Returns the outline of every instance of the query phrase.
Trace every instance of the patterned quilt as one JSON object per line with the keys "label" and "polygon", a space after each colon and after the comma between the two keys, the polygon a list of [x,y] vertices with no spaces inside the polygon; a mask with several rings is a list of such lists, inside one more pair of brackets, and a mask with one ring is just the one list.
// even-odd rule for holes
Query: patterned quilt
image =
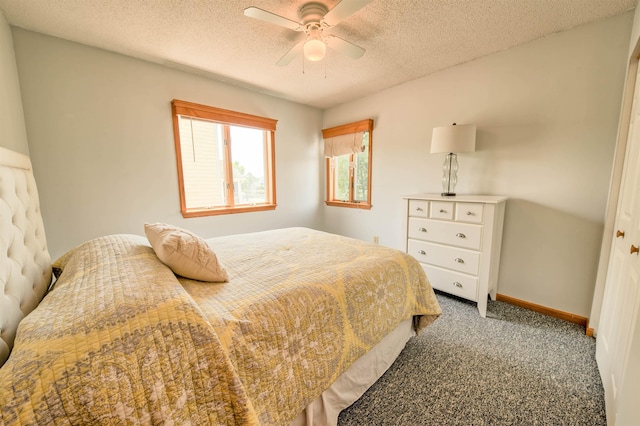
{"label": "patterned quilt", "polygon": [[352,362],[366,352],[401,321],[418,315],[418,329],[439,316],[440,310],[422,269],[413,258],[396,250],[302,228],[208,239],[229,275],[229,283],[212,284],[176,278],[169,268],[160,262],[144,237],[121,235],[104,237],[85,243],[57,262],[64,270],[53,291],[48,294],[37,309],[22,321],[10,359],[0,370],[0,424],[219,424],[223,425],[286,424],[335,380]]}

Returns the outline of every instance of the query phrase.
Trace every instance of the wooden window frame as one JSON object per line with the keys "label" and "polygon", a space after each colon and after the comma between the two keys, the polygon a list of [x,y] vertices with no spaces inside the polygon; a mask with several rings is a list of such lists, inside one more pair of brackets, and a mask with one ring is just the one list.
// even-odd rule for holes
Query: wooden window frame
{"label": "wooden window frame", "polygon": [[[335,200],[335,175],[331,169],[331,158],[325,157],[326,185],[326,196],[325,205],[370,210],[372,207],[371,201],[372,187],[372,158],[373,122],[372,118],[363,120],[334,127],[322,130],[323,139],[360,132],[369,132],[368,171],[368,182],[367,201],[343,201]],[[354,177],[353,168],[350,167],[349,178],[349,184],[350,200],[354,199]],[[350,154],[350,163],[354,162],[354,154]]]}
{"label": "wooden window frame", "polygon": [[[171,103],[179,187],[181,213],[184,218],[273,210],[276,208],[275,151],[275,133],[277,120],[213,107],[174,99]],[[236,206],[232,204],[225,206],[209,208],[187,208],[186,204],[179,125],[178,116],[184,116],[212,121],[225,126],[225,136],[228,140],[229,126],[237,126],[254,128],[265,131],[265,180],[266,202],[257,204]],[[229,160],[231,148],[229,144],[225,144],[225,162],[227,170],[227,182],[233,182],[232,175],[232,165]],[[233,184],[227,186],[227,200],[233,203]]]}

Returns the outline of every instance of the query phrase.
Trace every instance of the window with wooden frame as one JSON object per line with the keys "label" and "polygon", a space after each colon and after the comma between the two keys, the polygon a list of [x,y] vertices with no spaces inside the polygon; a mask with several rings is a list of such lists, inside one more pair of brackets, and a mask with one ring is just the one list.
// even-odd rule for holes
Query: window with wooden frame
{"label": "window with wooden frame", "polygon": [[324,142],[324,149],[326,160],[326,205],[367,209],[371,209],[371,188],[372,140],[373,120],[368,119],[322,130]]}
{"label": "window with wooden frame", "polygon": [[172,112],[180,196],[181,210],[183,218],[268,210],[276,209],[275,169],[275,158],[274,151],[276,120],[178,100],[172,100]]}

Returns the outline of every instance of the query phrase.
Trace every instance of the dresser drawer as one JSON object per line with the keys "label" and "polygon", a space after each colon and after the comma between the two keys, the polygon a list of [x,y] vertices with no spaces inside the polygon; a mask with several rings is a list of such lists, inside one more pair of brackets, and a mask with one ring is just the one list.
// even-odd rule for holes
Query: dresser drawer
{"label": "dresser drawer", "polygon": [[421,217],[428,218],[429,201],[423,200],[409,200],[409,216]]}
{"label": "dresser drawer", "polygon": [[457,203],[456,207],[455,216],[455,220],[460,222],[481,223],[483,222],[483,204],[475,203]]}
{"label": "dresser drawer", "polygon": [[480,259],[480,252],[459,248],[446,246],[410,239],[408,241],[408,252],[420,262],[442,267],[477,276],[478,272]]}
{"label": "dresser drawer", "polygon": [[473,301],[477,301],[477,296],[478,278],[460,273],[451,271],[425,264],[421,264],[432,287],[439,290]]}
{"label": "dresser drawer", "polygon": [[453,218],[454,206],[454,202],[450,202],[432,201],[430,208],[430,218],[439,219],[452,220]]}
{"label": "dresser drawer", "polygon": [[409,217],[408,234],[409,238],[416,239],[478,250],[480,249],[481,245],[482,229],[481,225],[425,219]]}

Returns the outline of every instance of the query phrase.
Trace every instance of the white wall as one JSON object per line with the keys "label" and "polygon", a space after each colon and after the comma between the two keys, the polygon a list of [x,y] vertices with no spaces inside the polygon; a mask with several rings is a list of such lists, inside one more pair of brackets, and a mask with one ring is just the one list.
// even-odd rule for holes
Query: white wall
{"label": "white wall", "polygon": [[[143,223],[160,221],[187,228],[205,237],[262,230],[288,226],[320,227],[321,175],[318,159],[318,147],[320,143],[321,111],[230,85],[143,61],[28,31],[14,27],[14,39],[32,161],[39,187],[43,216],[53,259],[86,239],[113,233],[143,234]],[[181,217],[170,104],[174,98],[277,119],[276,154],[277,209],[273,211],[187,219]]]}
{"label": "white wall", "polygon": [[401,196],[418,192],[440,192],[442,155],[429,154],[432,127],[454,123],[478,125],[477,152],[459,155],[460,170],[457,192],[506,195],[511,197],[507,203],[498,293],[583,316],[589,315],[595,280],[625,69],[633,12],[579,27],[455,67],[325,111],[323,126],[328,127],[366,118],[374,118],[372,211],[324,207],[325,230],[371,241],[373,235],[380,235],[380,244],[404,249],[402,224],[403,204]]}
{"label": "white wall", "polygon": [[638,41],[640,41],[640,8],[636,8],[634,14],[634,18],[631,32],[629,48],[629,58],[637,56],[638,52]]}
{"label": "white wall", "polygon": [[29,153],[20,90],[12,37],[11,29],[4,16],[0,10],[0,146],[29,155]]}
{"label": "white wall", "polygon": [[610,258],[612,242],[614,238],[615,226],[619,195],[630,124],[636,77],[638,66],[638,54],[640,54],[640,7],[635,10],[629,46],[626,77],[618,129],[616,149],[610,183],[610,187],[602,242],[596,284],[594,292],[589,324],[596,335],[599,326],[601,310]]}

